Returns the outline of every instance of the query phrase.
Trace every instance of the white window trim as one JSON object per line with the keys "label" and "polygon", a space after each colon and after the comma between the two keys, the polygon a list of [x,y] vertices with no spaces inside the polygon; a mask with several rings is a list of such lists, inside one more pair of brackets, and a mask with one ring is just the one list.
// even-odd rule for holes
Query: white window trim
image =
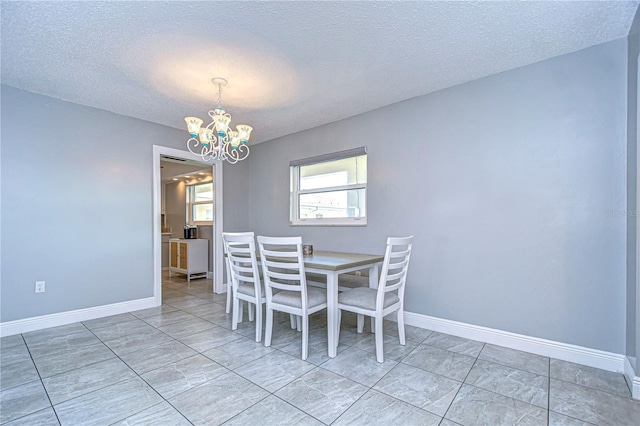
{"label": "white window trim", "polygon": [[367,193],[367,183],[361,183],[331,187],[326,189],[299,190],[300,177],[299,174],[300,166],[320,163],[326,161],[331,161],[363,155],[366,155],[366,147],[344,151],[311,158],[304,160],[292,161],[290,164],[290,224],[293,226],[366,226],[368,214],[368,193],[365,199],[365,205],[366,217],[336,218],[299,218],[299,199],[300,195],[312,193],[331,192],[336,191],[362,189]]}
{"label": "white window trim", "polygon": [[213,221],[193,221],[193,206],[203,204],[211,204],[215,212],[214,200],[213,199],[209,201],[208,200],[192,202],[189,201],[192,196],[192,188],[198,185],[211,183],[213,182],[201,182],[203,183],[188,184],[186,189],[187,193],[187,200],[186,204],[187,212],[187,223],[190,225],[200,225],[209,226],[213,224]]}

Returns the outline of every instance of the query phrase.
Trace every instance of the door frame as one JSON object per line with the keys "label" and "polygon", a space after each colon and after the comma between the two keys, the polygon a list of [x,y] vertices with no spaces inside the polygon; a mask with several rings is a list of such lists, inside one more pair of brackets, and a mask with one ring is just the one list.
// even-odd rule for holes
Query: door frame
{"label": "door frame", "polygon": [[[161,208],[162,187],[161,176],[161,156],[164,155],[187,160],[192,160],[207,164],[202,158],[188,151],[157,145],[153,145],[153,240],[154,296],[156,306],[160,306],[162,302],[162,270],[161,257],[162,253]],[[226,289],[223,279],[223,254],[222,241],[223,219],[223,169],[222,161],[218,160],[211,163],[214,188],[214,208],[213,235],[213,251],[210,255],[212,259],[213,277],[212,289],[214,293],[224,293]]]}

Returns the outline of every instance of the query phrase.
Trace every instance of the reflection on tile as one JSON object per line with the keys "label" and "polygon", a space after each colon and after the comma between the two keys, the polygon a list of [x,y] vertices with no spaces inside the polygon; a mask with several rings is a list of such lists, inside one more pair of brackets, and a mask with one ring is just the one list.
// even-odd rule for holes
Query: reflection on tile
{"label": "reflection on tile", "polygon": [[434,332],[423,341],[423,344],[426,344],[461,354],[470,356],[474,358],[478,356],[484,345],[484,343],[451,335],[435,332]]}
{"label": "reflection on tile", "polygon": [[227,372],[228,370],[200,354],[193,356],[146,373],[141,376],[144,380],[166,399],[167,399],[200,385],[221,375]]}
{"label": "reflection on tile", "polygon": [[205,383],[188,391],[184,392],[168,401],[193,424],[218,425],[228,420],[269,395],[269,393],[254,384],[232,372],[228,372],[217,379]]}
{"label": "reflection on tile", "polygon": [[218,346],[202,354],[229,369],[233,370],[274,351],[274,349],[266,347],[261,342],[257,343],[252,339],[244,338],[240,338],[226,344]]}
{"label": "reflection on tile", "polygon": [[322,368],[316,368],[277,391],[275,395],[323,422],[329,424],[336,419],[367,391],[367,387],[345,378]]}
{"label": "reflection on tile", "polygon": [[55,338],[81,332],[86,332],[87,328],[81,323],[75,323],[71,324],[55,327],[30,332],[22,334],[27,345],[35,344],[44,341],[49,341]]}
{"label": "reflection on tile", "polygon": [[4,423],[16,419],[51,406],[44,388],[39,380],[38,380],[0,391],[0,423]]}
{"label": "reflection on tile", "polygon": [[278,351],[273,352],[236,369],[236,373],[258,385],[270,392],[273,392],[314,368],[313,365],[294,357]]}
{"label": "reflection on tile", "polygon": [[444,417],[455,422],[465,425],[536,425],[547,426],[547,410],[516,400],[464,384]]}
{"label": "reflection on tile", "polygon": [[592,424],[587,422],[570,417],[551,411],[549,413],[549,426],[592,426]]}
{"label": "reflection on tile", "polygon": [[[402,361],[407,356],[418,346],[418,343],[407,340],[405,345],[400,345],[398,338],[385,334],[383,344],[384,360],[392,360],[398,362]],[[366,337],[352,346],[355,348],[369,352],[375,356],[376,351],[375,344],[375,334],[371,334]]]}
{"label": "reflection on tile", "polygon": [[458,381],[463,381],[475,362],[474,358],[437,348],[429,345],[421,344],[408,356],[401,362],[415,367],[451,378]]}
{"label": "reflection on tile", "polygon": [[121,355],[121,359],[138,374],[142,374],[146,372],[180,360],[195,355],[197,352],[178,341],[173,340],[162,344],[126,354]]}
{"label": "reflection on tile", "polygon": [[214,324],[194,316],[192,317],[194,318],[167,325],[158,327],[158,329],[172,337],[178,339],[188,336],[216,327]]}
{"label": "reflection on tile", "polygon": [[364,426],[375,425],[423,425],[427,426],[431,425],[435,426],[439,425],[441,418],[433,414],[389,396],[372,390],[370,390],[333,423],[335,425],[360,425]]}
{"label": "reflection on tile", "polygon": [[179,310],[146,317],[143,320],[150,325],[157,328],[190,319],[196,319],[196,316],[186,312]]}
{"label": "reflection on tile", "polygon": [[635,425],[640,417],[640,401],[585,387],[558,380],[551,379],[550,388],[550,410],[581,420],[600,425]]}
{"label": "reflection on tile", "polygon": [[81,425],[98,425],[109,424],[127,417],[162,402],[162,398],[148,385],[138,377],[117,383],[59,404],[54,407],[60,421],[62,425],[76,424]]}
{"label": "reflection on tile", "polygon": [[622,396],[631,397],[630,391],[622,374],[610,372],[603,370],[581,365],[555,359],[551,359],[550,374],[552,378],[616,394]]}
{"label": "reflection on tile", "polygon": [[74,369],[65,373],[42,379],[52,404],[57,404],[76,397],[124,380],[136,377],[136,374],[123,362],[119,359],[116,358],[99,362],[80,368]]}
{"label": "reflection on tile", "polygon": [[184,337],[180,338],[179,341],[199,352],[204,352],[214,348],[245,337],[218,326],[213,326],[212,328]]}
{"label": "reflection on tile", "polygon": [[7,348],[3,348],[0,354],[0,365],[7,366],[12,364],[26,361],[31,360],[31,356],[25,344],[21,345],[17,345]]}
{"label": "reflection on tile", "polygon": [[225,306],[217,303],[207,303],[203,304],[197,306],[184,309],[187,312],[199,317],[203,317],[209,315],[219,312],[225,312]]}
{"label": "reflection on tile", "polygon": [[[433,333],[433,331],[416,327],[415,326],[405,325],[405,339],[418,343],[422,343],[425,339]],[[385,321],[384,326],[384,333],[397,338],[398,336],[398,327],[396,322],[390,321]],[[366,323],[369,321],[365,321],[365,325]]]}
{"label": "reflection on tile", "polygon": [[51,337],[50,339],[42,340],[30,341],[28,345],[30,353],[35,359],[48,356],[60,352],[77,349],[84,346],[89,346],[101,343],[101,341],[90,331],[86,329],[76,333]]}
{"label": "reflection on tile", "polygon": [[100,340],[105,341],[113,340],[125,336],[133,334],[144,334],[155,331],[153,327],[141,320],[131,316],[131,318],[135,318],[131,321],[123,322],[98,328],[91,329],[92,331]]}
{"label": "reflection on tile", "polygon": [[200,305],[209,303],[210,301],[197,297],[189,295],[185,295],[177,297],[168,299],[163,302],[167,304],[175,307],[179,309],[184,309]]}
{"label": "reflection on tile", "polygon": [[490,344],[486,344],[478,358],[482,360],[488,361],[531,372],[535,374],[549,376],[549,358],[529,353]]}
{"label": "reflection on tile", "polygon": [[440,416],[444,416],[445,412],[449,407],[462,383],[454,380],[403,364],[399,364],[380,380],[374,387],[374,389],[381,392]]}
{"label": "reflection on tile", "polygon": [[452,421],[448,419],[444,418],[441,422],[439,426],[463,426],[458,423]]}
{"label": "reflection on tile", "polygon": [[117,339],[106,341],[105,343],[116,355],[120,356],[164,343],[165,343],[175,340],[159,330],[153,329],[153,330],[143,334],[137,334],[124,336]]}
{"label": "reflection on tile", "polygon": [[20,418],[5,424],[7,426],[59,426],[59,423],[52,407],[47,408]]}
{"label": "reflection on tile", "polygon": [[0,350],[4,351],[4,350],[13,346],[20,345],[24,345],[24,341],[22,337],[22,335],[18,334],[9,336],[1,337],[0,340]]}
{"label": "reflection on tile", "polygon": [[128,322],[136,319],[137,318],[129,313],[124,313],[122,314],[114,315],[106,317],[85,321],[82,322],[88,329],[92,330],[104,327],[111,326],[122,323]]}
{"label": "reflection on tile", "polygon": [[[306,361],[317,366],[322,364],[330,359],[328,355],[328,345],[326,331],[326,329],[318,339],[314,337],[310,333],[308,347],[308,357]],[[302,343],[301,339],[298,339],[285,346],[280,348],[281,351],[301,359],[301,353]],[[342,343],[337,347],[337,353],[339,354],[350,347]]]}
{"label": "reflection on tile", "polygon": [[321,367],[341,375],[366,386],[371,387],[395,366],[397,362],[391,360],[387,360],[383,363],[378,363],[373,353],[365,352],[355,348],[348,348],[338,356],[323,363]]}
{"label": "reflection on tile", "polygon": [[81,367],[116,357],[113,352],[102,343],[87,346],[83,346],[62,351],[34,359],[37,368],[40,374],[43,378],[66,372]]}
{"label": "reflection on tile", "polygon": [[6,389],[40,379],[40,377],[31,359],[30,358],[26,360],[10,364],[0,363],[0,390]]}
{"label": "reflection on tile", "polygon": [[226,329],[231,330],[232,326],[232,319],[231,314],[226,314],[225,310],[222,310],[209,315],[203,315],[199,317],[203,319]]}
{"label": "reflection on tile", "polygon": [[324,424],[298,409],[276,397],[271,395],[241,413],[224,424],[227,426],[241,426],[253,424],[259,419],[259,423],[266,425],[291,425],[320,426]]}
{"label": "reflection on tile", "polygon": [[172,306],[168,305],[160,305],[162,306],[135,311],[130,313],[136,317],[143,319],[148,317],[171,312],[177,311],[178,309]]}
{"label": "reflection on tile", "polygon": [[160,425],[183,426],[189,426],[192,424],[174,408],[170,404],[165,401],[133,415],[119,422],[114,424],[114,426],[123,426]]}
{"label": "reflection on tile", "polygon": [[481,360],[478,359],[465,381],[465,383],[490,391],[544,408],[548,407],[548,378],[543,376]]}

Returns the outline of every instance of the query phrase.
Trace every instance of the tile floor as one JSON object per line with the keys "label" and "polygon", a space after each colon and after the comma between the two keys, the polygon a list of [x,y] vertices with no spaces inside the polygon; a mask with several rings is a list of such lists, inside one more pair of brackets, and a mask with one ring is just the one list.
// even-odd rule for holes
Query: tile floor
{"label": "tile floor", "polygon": [[236,425],[319,425],[323,424],[390,425],[640,425],[640,401],[631,399],[629,389],[622,375],[408,326],[406,347],[398,345],[393,322],[385,325],[385,363],[375,361],[373,335],[366,331],[360,335],[355,332],[355,317],[344,314],[338,357],[330,360],[326,354],[326,317],[322,312],[312,316],[309,360],[300,360],[301,335],[290,328],[288,316],[277,314],[272,348],[254,342],[254,323],[243,323],[235,333],[231,331],[230,315],[225,314],[225,296],[211,294],[211,280],[196,280],[187,285],[183,277],[165,278],[161,307],[1,338],[0,424],[13,425],[185,425],[215,424]]}

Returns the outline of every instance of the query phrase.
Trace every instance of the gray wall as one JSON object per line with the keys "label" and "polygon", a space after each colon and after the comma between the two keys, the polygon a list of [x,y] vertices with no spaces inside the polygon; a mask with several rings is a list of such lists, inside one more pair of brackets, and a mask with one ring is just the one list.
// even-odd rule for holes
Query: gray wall
{"label": "gray wall", "polygon": [[166,226],[171,228],[171,238],[182,238],[184,234],[184,227],[186,224],[186,186],[184,182],[180,181],[179,182],[166,184],[165,197],[165,204]]}
{"label": "gray wall", "polygon": [[[2,322],[144,298],[153,296],[152,161],[152,144],[182,149],[185,141],[184,132],[147,122],[42,96],[1,85],[2,154],[1,159],[1,246],[1,318]],[[43,294],[34,294],[35,280],[45,280],[47,289]]]}
{"label": "gray wall", "polygon": [[640,9],[636,14],[630,33],[628,41],[628,66],[627,111],[627,256],[627,312],[626,355],[635,363],[634,368],[637,375],[640,369],[637,358],[637,354],[640,349],[640,328],[638,324],[640,304],[640,295],[638,291],[639,282],[637,272],[638,253],[637,226],[638,202],[638,71],[638,63],[640,52]]}
{"label": "gray wall", "polygon": [[[627,41],[622,39],[458,86],[252,147],[247,171],[251,178],[249,204],[249,226],[259,235],[299,235],[318,249],[343,250],[383,253],[386,236],[415,235],[405,306],[409,311],[617,353],[625,352],[625,303],[626,217],[607,213],[626,210],[626,103]],[[364,145],[368,146],[368,227],[293,227],[289,225],[289,161]]]}

